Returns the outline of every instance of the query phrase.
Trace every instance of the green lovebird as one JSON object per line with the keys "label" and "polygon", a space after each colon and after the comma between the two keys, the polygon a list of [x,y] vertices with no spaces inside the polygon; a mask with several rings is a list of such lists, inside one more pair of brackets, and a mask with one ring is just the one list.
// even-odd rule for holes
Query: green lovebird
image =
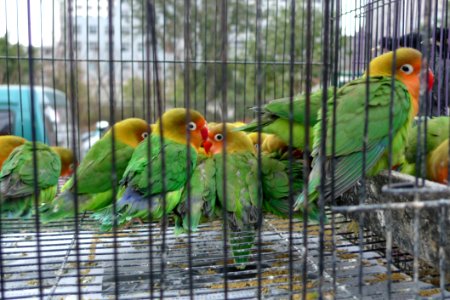
{"label": "green lovebird", "polygon": [[[235,127],[230,124],[226,124],[226,135],[223,134],[223,124],[217,124],[209,127],[209,139],[204,145],[206,151],[212,154],[215,163],[216,173],[216,184],[218,201],[216,207],[220,206],[220,210],[226,210],[228,228],[228,232],[234,261],[238,268],[245,268],[254,243],[257,227],[258,215],[258,194],[257,159],[254,152],[254,145],[248,136],[244,133],[240,131],[234,131]],[[224,175],[223,162],[225,154],[222,152],[224,143],[224,136],[226,136],[226,177],[225,188],[223,185]],[[226,190],[226,200],[224,197],[224,187]]]}
{"label": "green lovebird", "polygon": [[[194,232],[198,230],[198,225],[203,221],[210,220],[213,218],[215,211],[215,206],[217,197],[216,192],[216,167],[213,158],[199,150],[197,158],[197,163],[190,179],[190,203],[188,203],[188,189],[184,187],[180,202],[174,210],[175,226],[175,233],[178,234],[184,233],[189,231]],[[190,213],[188,210],[188,204],[190,204]]]}
{"label": "green lovebird", "polygon": [[[449,135],[449,122],[450,118],[447,116],[443,116],[429,119],[427,125],[426,140],[427,144],[424,149],[426,155],[438,147],[444,140],[448,139]],[[405,155],[407,163],[406,163],[400,167],[401,172],[415,176],[416,174],[416,170],[415,166],[417,154],[418,132],[418,126],[413,126],[408,135],[407,146],[406,145]],[[432,179],[428,176],[429,172],[427,172],[427,178]],[[423,124],[421,130],[423,133]],[[422,139],[422,146],[424,141]]]}
{"label": "green lovebird", "polygon": [[[15,218],[20,217],[28,217],[32,215],[34,204],[34,174],[33,151],[33,142],[25,142],[24,144],[15,148],[4,162],[0,175],[0,198],[3,217]],[[57,192],[58,179],[61,173],[61,160],[57,153],[45,144],[36,141],[37,177],[37,182],[40,202],[49,202],[54,198]]]}
{"label": "green lovebird", "polygon": [[[418,111],[419,91],[420,87],[421,53],[413,48],[400,48],[396,51],[395,74],[392,74],[393,52],[388,52],[373,59],[370,63],[369,74],[348,83],[338,90],[336,99],[329,98],[327,111],[326,158],[326,174],[321,174],[320,148],[321,144],[321,121],[314,126],[314,137],[312,170],[309,176],[309,186],[308,193],[310,203],[318,199],[318,189],[321,178],[325,181],[323,198],[328,199],[331,195],[332,176],[334,176],[335,195],[339,196],[353,186],[362,176],[363,143],[364,137],[364,123],[367,79],[369,84],[368,115],[368,129],[365,174],[371,176],[388,167],[389,121],[389,116],[392,88],[394,93],[393,108],[393,117],[392,166],[399,165],[404,162],[404,152],[409,130],[413,120]],[[332,152],[333,118],[333,105],[336,105],[336,140],[334,156]],[[296,199],[295,210],[303,209],[304,193]],[[429,88],[433,85],[433,75],[430,70],[428,74]],[[331,174],[331,164],[335,165],[335,174]],[[392,81],[394,75],[394,86]]]}
{"label": "green lovebird", "polygon": [[[250,132],[260,131],[264,133],[273,134],[280,138],[287,146],[289,143],[289,125],[290,103],[290,98],[283,98],[274,100],[265,105],[261,108],[252,108],[262,114],[260,126],[258,126],[257,120],[254,120],[248,124],[237,128],[236,130],[240,130]],[[318,119],[317,113],[321,107],[322,95],[322,90],[318,90],[310,95],[310,117],[309,124],[305,124],[306,96],[303,94],[294,97],[293,102],[293,148],[304,149],[305,137],[305,131],[306,125],[310,127],[310,146],[313,142],[313,131],[312,127],[317,123]],[[333,88],[328,88],[328,95],[332,97]]]}
{"label": "green lovebird", "polygon": [[[196,166],[198,149],[207,137],[207,131],[206,121],[200,113],[194,110],[189,110],[189,120],[187,124],[187,110],[183,108],[175,108],[165,112],[153,127],[151,135],[138,146],[134,152],[121,181],[116,204],[116,216],[118,226],[126,225],[136,220],[146,219],[151,216],[154,221],[163,217],[163,180],[165,180],[166,204],[166,213],[170,213],[179,202],[186,182],[191,175]],[[109,205],[92,216],[99,221],[103,231],[111,230],[114,224],[113,207]],[[188,132],[190,143],[190,173],[187,172]],[[162,157],[164,151],[165,161],[165,174],[162,173]],[[163,131],[163,145],[161,142],[160,129],[162,125]],[[151,208],[148,207],[149,200],[152,204]]]}
{"label": "green lovebird", "polygon": [[[112,191],[112,181],[111,177],[112,167],[112,129],[110,129],[101,139],[92,146],[79,166],[76,173],[77,179],[77,199],[80,212],[88,210],[93,211],[104,207],[111,203],[113,198]],[[135,118],[130,118],[119,122],[114,125],[115,143],[115,167],[117,178],[121,179],[127,165],[130,160],[134,150],[141,141],[149,135],[150,127],[148,123],[141,119]],[[62,193],[50,203],[43,205],[40,209],[43,222],[47,222],[61,219],[67,217],[74,217],[74,196],[75,190],[72,176],[65,184],[62,189]]]}

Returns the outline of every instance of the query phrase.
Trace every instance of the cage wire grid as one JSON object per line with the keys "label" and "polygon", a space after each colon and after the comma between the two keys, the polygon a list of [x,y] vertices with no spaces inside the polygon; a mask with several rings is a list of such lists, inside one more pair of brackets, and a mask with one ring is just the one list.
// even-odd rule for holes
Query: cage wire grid
{"label": "cage wire grid", "polygon": [[[421,87],[420,116],[448,115],[449,50],[448,1],[397,0],[315,1],[252,0],[240,1],[161,0],[97,1],[74,0],[10,1],[2,2],[5,49],[0,54],[2,70],[0,81],[9,93],[5,128],[11,133],[15,121],[9,99],[17,85],[20,90],[40,88],[38,92],[30,94],[32,124],[38,124],[38,116],[50,123],[43,126],[43,139],[50,144],[71,147],[80,162],[104,129],[95,121],[108,120],[110,125],[127,117],[140,117],[152,123],[171,107],[185,107],[199,110],[209,121],[249,121],[255,117],[261,123],[261,116],[246,108],[262,105],[270,100],[305,93],[307,104],[314,89],[337,86],[361,76],[371,58],[398,46],[415,46],[424,54],[423,66],[433,69],[437,79],[431,94]],[[260,212],[258,218],[262,226],[250,255],[252,263],[242,270],[235,266],[227,237],[227,216],[201,225],[198,232],[175,236],[171,214],[160,220],[102,234],[88,212],[82,212],[75,201],[76,218],[42,225],[38,215],[27,220],[0,218],[0,287],[2,299],[42,298],[47,299],[215,298],[374,299],[449,298],[448,251],[448,220],[449,191],[445,186],[431,185],[424,180],[424,168],[420,168],[415,178],[401,178],[393,171],[387,171],[374,179],[363,175],[357,187],[328,204],[319,198],[319,223],[295,219],[292,212],[285,219]],[[22,121],[19,130],[23,136],[30,126],[31,140],[37,141],[41,127]],[[47,87],[53,110],[37,100]],[[424,143],[419,136],[418,162],[426,160]],[[309,130],[306,130],[305,166],[310,160]],[[398,238],[397,228],[409,228],[412,233],[403,240]],[[418,119],[419,132],[427,129],[428,119]],[[117,183],[115,163],[113,156],[111,181]],[[59,90],[67,96],[67,101],[59,102],[56,95]],[[258,150],[258,173],[261,173],[261,154]],[[24,26],[28,28],[25,35],[15,34]],[[309,170],[305,167],[304,179],[307,187]],[[36,173],[33,194],[38,194]],[[26,114],[24,105],[20,105],[20,114]],[[373,225],[383,219],[383,227]],[[364,125],[367,136],[367,110]],[[428,227],[435,230],[426,237]],[[323,105],[328,98],[324,91]]]}

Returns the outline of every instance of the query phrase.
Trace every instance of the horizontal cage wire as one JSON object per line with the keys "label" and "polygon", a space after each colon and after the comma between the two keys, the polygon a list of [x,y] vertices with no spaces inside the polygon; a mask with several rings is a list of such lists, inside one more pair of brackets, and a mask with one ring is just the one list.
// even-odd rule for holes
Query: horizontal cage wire
{"label": "horizontal cage wire", "polygon": [[252,299],[450,299],[450,218],[449,159],[450,37],[448,0],[329,0],[89,0],[0,1],[0,299]]}

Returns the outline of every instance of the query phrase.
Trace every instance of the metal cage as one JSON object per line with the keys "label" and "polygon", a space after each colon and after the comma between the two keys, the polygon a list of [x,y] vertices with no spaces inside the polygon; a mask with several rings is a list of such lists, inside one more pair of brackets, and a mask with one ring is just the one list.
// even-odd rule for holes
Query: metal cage
{"label": "metal cage", "polygon": [[[324,0],[183,0],[73,0],[5,1],[0,7],[0,133],[21,136],[33,142],[32,211],[28,218],[0,217],[0,299],[207,299],[351,299],[450,299],[449,190],[447,185],[426,180],[426,135],[429,122],[433,117],[449,115],[449,0],[358,0],[354,1]],[[83,210],[75,196],[74,209],[76,216],[44,224],[40,217],[36,142],[70,148],[75,155],[74,168],[75,173],[89,150],[117,122],[134,116],[154,124],[169,108],[180,107],[198,110],[210,122],[262,122],[260,109],[273,99],[290,98],[288,156],[290,175],[288,213],[283,217],[262,211],[262,200],[258,200],[256,239],[248,255],[251,262],[243,268],[233,263],[226,212],[218,213],[214,219],[202,222],[196,232],[176,233],[173,213],[164,213],[162,218],[124,228],[113,222],[112,231],[102,233],[90,210]],[[362,172],[358,181],[342,194],[335,195],[332,187],[331,201],[320,195],[317,204],[317,219],[295,217],[292,170],[294,165],[293,132],[294,97],[302,93],[306,100],[306,121],[315,115],[310,109],[311,94],[322,89],[320,122],[326,127],[327,99],[337,99],[341,86],[364,75],[372,58],[400,47],[413,47],[422,53],[422,80],[428,67],[433,70],[436,79],[431,91],[421,84],[419,112],[414,122],[418,128],[417,170],[414,176],[400,174],[393,164],[392,142],[393,112],[387,117],[390,125],[388,156],[389,166],[374,177]],[[311,163],[319,163],[324,151],[326,131],[322,131],[322,143],[315,145],[309,139],[315,132],[306,125],[305,147],[301,152],[304,185],[308,187]],[[112,154],[110,179],[114,186],[112,210],[116,214],[117,157]],[[367,151],[368,103],[361,124],[365,129],[362,139]],[[262,176],[262,153],[260,147],[256,152],[258,179]],[[224,171],[223,187],[235,176]],[[172,162],[163,159],[162,175]],[[58,194],[68,178],[60,177]],[[371,83],[367,80],[366,104]],[[325,186],[321,185],[317,191],[323,196]],[[191,186],[187,185],[189,208]],[[313,149],[322,152],[311,158]],[[0,208],[6,204],[0,196]],[[111,150],[117,141],[113,136]]]}

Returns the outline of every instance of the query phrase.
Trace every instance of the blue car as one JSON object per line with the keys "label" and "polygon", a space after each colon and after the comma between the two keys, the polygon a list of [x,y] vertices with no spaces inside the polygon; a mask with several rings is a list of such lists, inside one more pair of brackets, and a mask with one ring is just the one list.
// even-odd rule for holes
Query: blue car
{"label": "blue car", "polygon": [[[35,86],[33,89],[35,104],[35,117],[36,140],[51,145],[56,145],[70,147],[72,130],[69,111],[69,104],[64,93],[58,90],[47,87]],[[27,85],[0,85],[0,135],[14,135],[21,136],[28,140],[32,140],[31,103],[31,88]]]}

